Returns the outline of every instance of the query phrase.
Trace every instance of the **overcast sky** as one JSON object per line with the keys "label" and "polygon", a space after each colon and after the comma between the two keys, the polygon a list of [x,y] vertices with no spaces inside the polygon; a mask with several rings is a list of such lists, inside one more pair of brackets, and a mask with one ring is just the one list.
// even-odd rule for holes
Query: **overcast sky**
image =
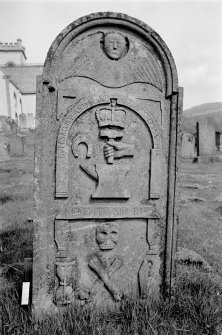
{"label": "overcast sky", "polygon": [[26,49],[27,63],[43,63],[50,45],[56,37],[68,24],[84,15],[100,11],[112,11],[125,13],[143,21],[156,30],[168,46],[175,60],[179,77],[179,84],[184,87],[184,109],[207,102],[222,101],[222,1],[206,1],[202,0],[196,1],[152,1],[128,0],[76,1],[33,0],[25,1],[0,1],[0,42],[15,42],[17,38],[21,38]]}

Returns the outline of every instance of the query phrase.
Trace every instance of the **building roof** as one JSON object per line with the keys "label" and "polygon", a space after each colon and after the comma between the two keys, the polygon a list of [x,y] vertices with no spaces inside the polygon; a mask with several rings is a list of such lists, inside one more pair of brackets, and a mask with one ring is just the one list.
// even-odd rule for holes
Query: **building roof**
{"label": "building roof", "polygon": [[44,65],[27,65],[29,64],[22,66],[2,66],[1,68],[4,73],[11,78],[8,78],[16,85],[21,92],[23,94],[27,94],[36,93],[36,76],[42,74],[43,66]]}

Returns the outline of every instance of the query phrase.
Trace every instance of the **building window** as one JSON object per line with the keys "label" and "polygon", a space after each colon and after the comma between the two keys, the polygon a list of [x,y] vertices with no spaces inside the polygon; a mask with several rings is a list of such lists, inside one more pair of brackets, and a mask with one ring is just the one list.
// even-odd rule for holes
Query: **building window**
{"label": "building window", "polygon": [[16,119],[17,117],[17,98],[15,92],[14,93],[14,113]]}
{"label": "building window", "polygon": [[17,105],[17,98],[15,92],[14,95],[14,105],[15,111],[16,113]]}
{"label": "building window", "polygon": [[22,115],[23,111],[22,100],[20,98],[20,112]]}

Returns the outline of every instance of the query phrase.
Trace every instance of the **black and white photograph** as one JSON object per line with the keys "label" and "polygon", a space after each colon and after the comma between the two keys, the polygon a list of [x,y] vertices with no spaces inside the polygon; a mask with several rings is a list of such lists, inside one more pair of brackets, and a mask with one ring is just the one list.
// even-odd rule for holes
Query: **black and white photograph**
{"label": "black and white photograph", "polygon": [[0,0],[0,334],[7,335],[222,335],[222,0],[86,0]]}

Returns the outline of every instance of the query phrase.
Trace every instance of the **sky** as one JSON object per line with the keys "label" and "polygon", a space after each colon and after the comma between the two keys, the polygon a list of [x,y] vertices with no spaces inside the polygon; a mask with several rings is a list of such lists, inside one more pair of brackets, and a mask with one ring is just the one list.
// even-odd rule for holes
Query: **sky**
{"label": "sky", "polygon": [[180,86],[184,87],[184,109],[197,105],[209,102],[217,102],[222,101],[222,1],[206,1],[202,0],[190,1],[179,0],[175,1],[159,0],[154,1],[144,0],[103,0],[99,1],[89,0],[56,1],[52,0],[4,1],[0,0],[0,42],[15,42],[17,38],[21,38],[26,49],[27,63],[44,63],[48,49],[55,38],[70,23],[82,16],[99,11],[108,11],[121,12],[142,20],[154,29],[162,38],[170,49],[176,63]]}

